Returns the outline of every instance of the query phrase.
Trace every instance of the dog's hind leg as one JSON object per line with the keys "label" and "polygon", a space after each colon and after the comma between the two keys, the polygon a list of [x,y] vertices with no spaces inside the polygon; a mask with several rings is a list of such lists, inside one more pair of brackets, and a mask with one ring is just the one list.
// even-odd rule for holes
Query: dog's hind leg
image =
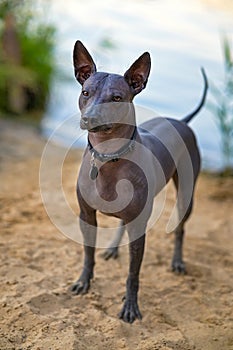
{"label": "dog's hind leg", "polygon": [[105,250],[102,255],[102,257],[106,260],[110,259],[108,258],[114,258],[115,260],[118,256],[118,251],[120,243],[122,239],[123,235],[125,231],[125,226],[123,221],[121,220],[120,224],[115,235],[113,239],[109,245]]}
{"label": "dog's hind leg", "polygon": [[178,178],[177,172],[174,173],[173,179],[177,192],[177,201],[178,219],[178,223],[174,233],[175,233],[175,240],[173,257],[172,262],[172,271],[178,274],[185,274],[186,272],[185,264],[183,260],[183,242],[185,230],[184,231],[184,226],[192,211],[193,203],[193,195],[196,178],[194,175],[194,180],[192,184],[189,185],[193,187],[189,192],[189,198],[187,198],[186,189],[187,191],[186,185],[182,185]]}

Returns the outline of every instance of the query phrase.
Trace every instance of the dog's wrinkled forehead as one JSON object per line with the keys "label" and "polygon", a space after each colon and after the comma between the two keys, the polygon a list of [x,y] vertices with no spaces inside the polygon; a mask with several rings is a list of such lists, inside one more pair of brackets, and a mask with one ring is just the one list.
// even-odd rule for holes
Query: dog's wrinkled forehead
{"label": "dog's wrinkled forehead", "polygon": [[97,93],[98,91],[107,98],[109,95],[109,97],[114,96],[119,96],[123,99],[126,100],[130,99],[131,94],[129,85],[127,83],[124,77],[120,75],[102,72],[97,72],[93,74],[84,82],[83,86],[83,90],[87,90],[90,92]]}

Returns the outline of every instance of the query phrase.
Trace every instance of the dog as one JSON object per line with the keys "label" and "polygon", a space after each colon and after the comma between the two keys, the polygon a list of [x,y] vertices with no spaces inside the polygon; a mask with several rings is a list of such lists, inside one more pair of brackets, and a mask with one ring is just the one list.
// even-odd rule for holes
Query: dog
{"label": "dog", "polygon": [[138,304],[139,274],[143,257],[147,224],[152,212],[154,198],[172,178],[177,191],[177,202],[178,216],[175,228],[175,244],[172,262],[172,270],[177,273],[185,273],[185,266],[182,256],[182,249],[184,233],[184,225],[192,211],[194,188],[200,169],[200,156],[195,137],[187,123],[200,111],[205,102],[208,86],[207,78],[203,68],[204,88],[201,100],[195,110],[180,121],[168,118],[155,118],[137,126],[135,120],[134,97],[146,87],[151,67],[151,61],[149,52],[143,53],[130,67],[123,75],[114,74],[97,71],[96,66],[89,52],[81,42],[76,41],[73,52],[74,76],[83,88],[79,98],[79,106],[81,113],[80,128],[88,131],[88,145],[84,153],[77,184],[77,195],[80,208],[80,227],[82,232],[84,245],[84,266],[80,277],[72,287],[72,291],[76,294],[83,294],[88,292],[93,274],[95,262],[95,249],[97,229],[96,210],[120,219],[120,225],[117,234],[112,243],[105,253],[105,258],[116,257],[119,244],[125,228],[128,232],[129,246],[129,271],[126,283],[126,292],[123,306],[118,316],[125,322],[132,323],[137,319],[143,319]]}

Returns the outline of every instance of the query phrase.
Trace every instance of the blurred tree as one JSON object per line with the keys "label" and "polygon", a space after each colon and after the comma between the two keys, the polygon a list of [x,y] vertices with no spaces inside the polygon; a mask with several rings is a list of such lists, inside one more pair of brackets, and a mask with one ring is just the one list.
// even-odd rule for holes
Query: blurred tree
{"label": "blurred tree", "polygon": [[[21,56],[21,50],[18,33],[17,34],[16,23],[15,18],[13,14],[9,12],[6,15],[4,19],[4,26],[2,34],[2,61],[3,67],[1,68],[6,68],[5,65],[16,67],[20,67],[22,61]],[[20,80],[16,80],[10,73],[5,81],[6,95],[6,105],[8,106],[9,110],[15,113],[21,113],[25,110],[26,104],[26,94]]]}
{"label": "blurred tree", "polygon": [[35,12],[35,1],[27,0],[1,0],[0,7],[0,109],[5,112],[21,114],[28,110],[43,111],[46,105],[52,76],[55,71],[55,60],[54,56],[55,38],[55,27],[45,24],[39,20]]}

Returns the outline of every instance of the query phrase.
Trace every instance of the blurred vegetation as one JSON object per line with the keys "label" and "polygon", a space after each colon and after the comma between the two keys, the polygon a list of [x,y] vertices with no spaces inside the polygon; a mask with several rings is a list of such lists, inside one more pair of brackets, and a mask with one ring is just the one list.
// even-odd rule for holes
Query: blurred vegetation
{"label": "blurred vegetation", "polygon": [[221,87],[219,89],[213,82],[211,85],[211,91],[214,98],[214,102],[209,104],[209,107],[214,117],[221,136],[221,146],[224,164],[222,175],[233,175],[233,48],[228,38],[224,37],[222,41],[223,54],[224,58],[224,79]]}
{"label": "blurred vegetation", "polygon": [[55,71],[55,59],[54,54],[56,30],[54,26],[43,23],[36,12],[36,1],[26,0],[1,0],[0,3],[0,110],[2,114],[21,115],[29,112],[38,112],[40,115],[44,110],[48,99],[50,86],[52,77]]}

